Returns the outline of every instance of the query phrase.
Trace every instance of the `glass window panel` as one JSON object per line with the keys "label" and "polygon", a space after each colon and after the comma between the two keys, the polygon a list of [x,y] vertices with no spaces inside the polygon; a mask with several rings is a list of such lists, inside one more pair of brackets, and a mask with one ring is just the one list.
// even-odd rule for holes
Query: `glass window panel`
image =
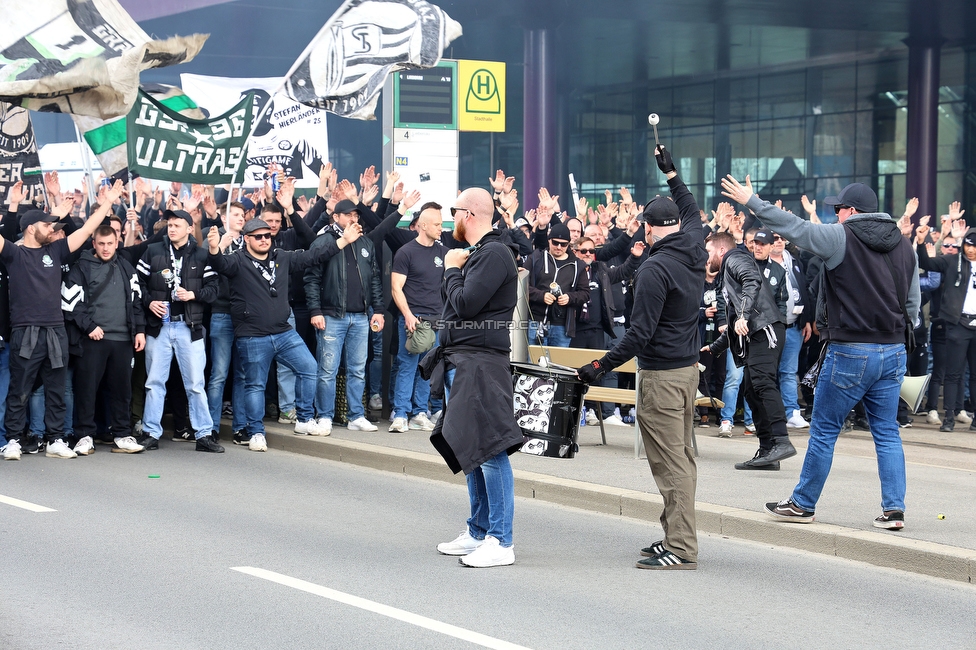
{"label": "glass window panel", "polygon": [[821,109],[823,113],[832,113],[853,110],[856,106],[857,75],[856,66],[851,65],[839,67],[822,69]]}
{"label": "glass window panel", "polygon": [[806,76],[804,71],[784,74],[766,75],[761,76],[759,82],[760,96],[759,113],[761,119],[784,117],[799,116],[805,113]]}

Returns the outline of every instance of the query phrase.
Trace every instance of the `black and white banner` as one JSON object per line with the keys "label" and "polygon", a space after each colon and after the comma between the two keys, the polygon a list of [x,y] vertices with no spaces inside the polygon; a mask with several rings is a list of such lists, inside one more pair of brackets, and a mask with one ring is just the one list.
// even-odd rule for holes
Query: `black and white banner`
{"label": "black and white banner", "polygon": [[444,49],[462,34],[461,26],[438,7],[422,0],[348,0],[320,31],[310,46],[310,50],[286,82],[286,92],[291,97],[305,105],[323,109],[344,117],[373,120],[376,101],[389,73],[401,69],[433,67],[439,62]]}
{"label": "black and white banner", "polygon": [[6,206],[9,188],[19,181],[24,181],[25,203],[44,204],[43,183],[37,146],[28,110],[0,101],[0,205]]}

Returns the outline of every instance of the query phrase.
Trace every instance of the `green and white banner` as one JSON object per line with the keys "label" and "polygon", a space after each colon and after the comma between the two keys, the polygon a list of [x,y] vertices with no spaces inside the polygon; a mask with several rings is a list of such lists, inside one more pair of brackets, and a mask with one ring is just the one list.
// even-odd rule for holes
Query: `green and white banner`
{"label": "green and white banner", "polygon": [[249,94],[230,110],[219,117],[201,120],[187,118],[140,90],[136,103],[127,118],[127,156],[130,171],[153,179],[186,183],[217,184],[228,183],[243,154],[252,119],[253,96]]}
{"label": "green and white banner", "polygon": [[[102,169],[108,176],[114,176],[125,171],[127,167],[126,132],[126,117],[121,117],[106,121],[91,117],[72,115],[73,120],[97,158]],[[178,87],[161,84],[142,84],[141,89],[156,99],[164,106],[175,111],[188,118],[200,120],[205,119],[207,115]]]}

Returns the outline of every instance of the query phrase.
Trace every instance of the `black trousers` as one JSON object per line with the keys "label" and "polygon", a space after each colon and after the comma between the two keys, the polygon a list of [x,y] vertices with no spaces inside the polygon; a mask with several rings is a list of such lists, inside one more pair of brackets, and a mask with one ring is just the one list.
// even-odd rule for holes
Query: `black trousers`
{"label": "black trousers", "polygon": [[27,427],[27,414],[30,397],[38,376],[44,388],[45,404],[45,441],[52,442],[63,437],[66,406],[64,399],[68,360],[68,341],[65,327],[53,328],[60,343],[64,365],[60,368],[53,368],[50,361],[46,330],[42,329],[29,358],[22,357],[20,353],[25,334],[30,330],[26,327],[16,327],[11,331],[9,360],[10,370],[10,384],[8,389],[5,422],[8,439],[20,439]]}
{"label": "black trousers", "polygon": [[75,365],[74,385],[75,389],[75,437],[95,436],[95,405],[99,386],[104,378],[109,402],[110,424],[110,435],[114,438],[132,436],[130,421],[131,391],[131,378],[134,350],[132,341],[112,341],[106,340],[94,341],[86,337],[82,341],[83,353]]}
{"label": "black trousers", "polygon": [[761,449],[770,449],[774,443],[774,438],[788,437],[785,412],[778,381],[778,371],[782,350],[785,344],[786,328],[782,323],[775,323],[773,327],[777,342],[775,347],[771,348],[765,331],[760,331],[752,335],[747,342],[746,362],[743,379],[744,395],[753,411],[754,422]]}
{"label": "black trousers", "polygon": [[957,323],[949,323],[946,327],[945,360],[944,395],[945,420],[952,419],[963,401],[963,381],[967,363],[970,371],[970,396],[976,396],[976,330],[971,330]]}

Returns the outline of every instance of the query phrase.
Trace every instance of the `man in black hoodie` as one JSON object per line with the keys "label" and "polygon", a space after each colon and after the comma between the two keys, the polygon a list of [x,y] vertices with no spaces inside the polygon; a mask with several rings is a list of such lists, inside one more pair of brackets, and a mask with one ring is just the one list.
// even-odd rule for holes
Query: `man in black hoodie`
{"label": "man in black hoodie", "polygon": [[858,401],[863,401],[877,452],[883,513],[873,521],[874,527],[897,530],[903,528],[906,485],[905,461],[897,419],[900,386],[906,371],[906,327],[915,327],[920,303],[918,264],[910,244],[889,215],[878,212],[878,196],[868,187],[858,182],[847,186],[836,196],[825,199],[825,204],[834,206],[839,224],[812,224],[755,196],[748,176],[744,186],[730,175],[722,181],[724,195],[748,207],[770,229],[824,260],[824,286],[825,322],[819,333],[828,343],[815,393],[809,443],[798,484],[789,498],[765,504],[766,511],[777,519],[802,523],[813,522],[817,503],[830,470],[834,445],[848,413]]}
{"label": "man in black hoodie", "polygon": [[500,232],[492,228],[493,201],[486,190],[474,188],[461,192],[450,211],[455,221],[454,238],[469,243],[469,248],[448,250],[444,258],[443,309],[440,346],[424,360],[424,366],[434,359],[442,359],[446,369],[456,369],[447,404],[431,436],[432,443],[453,472],[465,472],[472,511],[465,529],[455,540],[437,545],[439,553],[460,557],[461,564],[479,568],[510,565],[515,562],[512,528],[514,504],[514,479],[508,455],[522,446],[523,437],[514,415],[509,332],[517,299],[518,272],[515,261],[519,247],[502,241]]}
{"label": "man in black hoodie", "polygon": [[639,560],[636,567],[647,569],[697,569],[698,547],[695,516],[697,471],[692,442],[694,404],[698,382],[699,337],[698,332],[699,308],[704,285],[706,256],[698,207],[693,196],[678,176],[670,154],[662,145],[657,145],[656,156],[659,168],[667,176],[673,199],[658,196],[647,203],[641,218],[650,247],[646,259],[636,271],[632,324],[618,344],[603,357],[577,370],[579,377],[588,384],[594,384],[607,372],[637,355],[639,362],[640,407],[638,419],[651,471],[664,500],[664,510],[660,519],[666,538],[640,550],[645,559]]}

